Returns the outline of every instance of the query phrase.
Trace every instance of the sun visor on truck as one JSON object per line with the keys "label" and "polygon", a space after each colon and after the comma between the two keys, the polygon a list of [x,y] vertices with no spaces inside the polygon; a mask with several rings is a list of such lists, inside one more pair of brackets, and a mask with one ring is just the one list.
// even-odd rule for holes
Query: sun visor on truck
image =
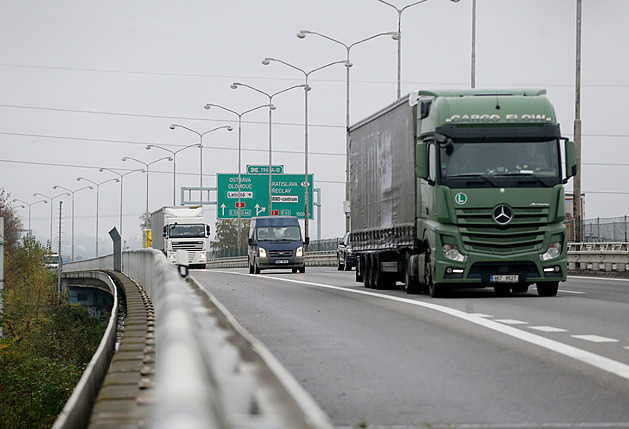
{"label": "sun visor on truck", "polygon": [[543,124],[526,127],[465,127],[453,125],[438,126],[434,132],[448,137],[456,141],[491,142],[517,141],[521,142],[534,141],[546,141],[560,138],[561,136],[559,125],[551,124]]}

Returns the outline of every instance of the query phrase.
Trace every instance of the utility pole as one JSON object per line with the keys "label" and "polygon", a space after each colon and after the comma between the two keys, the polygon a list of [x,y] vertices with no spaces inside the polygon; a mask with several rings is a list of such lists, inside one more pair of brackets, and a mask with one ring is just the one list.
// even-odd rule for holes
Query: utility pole
{"label": "utility pole", "polygon": [[[4,217],[0,217],[0,317],[3,313],[3,304],[4,282],[4,248],[5,244],[4,227]],[[3,328],[0,324],[0,338],[4,338]]]}
{"label": "utility pole", "polygon": [[574,137],[576,157],[577,171],[573,179],[573,196],[574,242],[583,242],[582,230],[581,191],[581,131],[580,102],[581,90],[580,86],[581,82],[581,22],[582,0],[577,0],[576,33],[576,66],[575,89],[575,109],[574,132]]}

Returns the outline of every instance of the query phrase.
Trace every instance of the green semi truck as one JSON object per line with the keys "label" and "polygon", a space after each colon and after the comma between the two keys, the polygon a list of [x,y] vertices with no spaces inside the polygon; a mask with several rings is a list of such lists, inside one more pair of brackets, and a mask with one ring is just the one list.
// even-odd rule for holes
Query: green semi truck
{"label": "green semi truck", "polygon": [[567,262],[564,193],[563,185],[576,173],[575,145],[561,136],[554,109],[543,89],[473,90],[416,91],[350,127],[350,166],[351,240],[359,261],[355,278],[369,288],[387,289],[402,281],[408,293],[428,292],[432,297],[447,296],[451,288],[493,287],[498,294],[523,293],[534,283],[540,296],[555,296],[560,282],[566,280]]}

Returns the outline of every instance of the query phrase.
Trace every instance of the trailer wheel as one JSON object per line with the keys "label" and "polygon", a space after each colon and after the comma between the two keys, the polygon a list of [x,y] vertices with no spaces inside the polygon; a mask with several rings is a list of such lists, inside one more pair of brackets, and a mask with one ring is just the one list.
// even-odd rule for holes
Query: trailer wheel
{"label": "trailer wheel", "polygon": [[372,282],[373,278],[372,267],[373,267],[372,260],[372,255],[368,254],[364,256],[364,257],[363,280],[365,288],[372,288],[373,284]]}
{"label": "trailer wheel", "polygon": [[559,282],[546,282],[542,283],[536,283],[538,294],[541,297],[549,297],[557,295],[558,291]]}
{"label": "trailer wheel", "polygon": [[362,270],[362,262],[363,258],[361,254],[358,258],[358,259],[356,267],[355,280],[357,282],[363,282],[363,278],[364,274]]}

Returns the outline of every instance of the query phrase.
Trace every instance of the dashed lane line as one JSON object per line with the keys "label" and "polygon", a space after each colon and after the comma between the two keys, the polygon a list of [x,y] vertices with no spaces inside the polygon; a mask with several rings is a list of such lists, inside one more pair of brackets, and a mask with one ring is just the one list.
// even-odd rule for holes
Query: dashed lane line
{"label": "dashed lane line", "polygon": [[[405,298],[356,289],[352,289],[327,284],[268,276],[264,276],[265,279],[339,291],[345,293],[350,293],[398,302],[434,310],[512,337],[530,343],[592,366],[629,381],[629,365],[614,360],[597,354],[525,331],[503,324],[441,305]],[[256,276],[251,274],[229,271],[217,270],[215,271],[242,276]]]}

